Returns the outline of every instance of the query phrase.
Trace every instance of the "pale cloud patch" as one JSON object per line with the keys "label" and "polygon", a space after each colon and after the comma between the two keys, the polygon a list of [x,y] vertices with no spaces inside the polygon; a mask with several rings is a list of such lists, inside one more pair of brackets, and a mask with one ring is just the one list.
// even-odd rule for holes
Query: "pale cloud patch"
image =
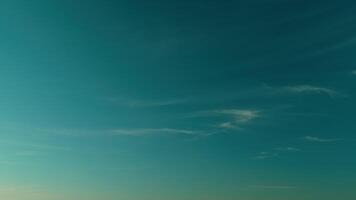
{"label": "pale cloud patch", "polygon": [[278,156],[278,154],[273,152],[260,152],[255,156],[252,158],[258,160],[263,160],[273,158]]}
{"label": "pale cloud patch", "polygon": [[229,120],[221,123],[217,125],[218,128],[227,129],[240,129],[242,125],[244,125],[250,123],[254,120],[261,117],[261,111],[257,110],[241,109],[223,109],[221,110],[216,110],[200,112],[195,114],[194,116],[205,117],[212,117],[221,116],[229,118]]}
{"label": "pale cloud patch", "polygon": [[305,94],[303,95],[326,95],[332,97],[347,97],[347,95],[343,94],[340,92],[333,89],[312,85],[305,84],[297,85],[292,85],[280,87],[275,87],[269,86],[265,84],[263,88],[264,88],[267,93],[265,95],[269,94],[270,95],[286,95],[290,94],[299,95]]}
{"label": "pale cloud patch", "polygon": [[330,96],[335,96],[340,95],[337,91],[327,88],[320,87],[316,86],[308,85],[298,85],[294,86],[287,86],[282,88],[281,90],[284,91],[292,93],[309,94],[324,94]]}
{"label": "pale cloud patch", "polygon": [[229,109],[225,110],[221,110],[215,111],[217,114],[228,115],[232,117],[233,117],[235,124],[242,124],[247,123],[255,119],[260,117],[260,111],[254,110],[248,110],[232,109]]}
{"label": "pale cloud patch", "polygon": [[170,134],[187,135],[199,135],[203,134],[199,131],[190,130],[182,129],[162,128],[145,128],[141,129],[116,129],[109,131],[114,135],[119,135],[134,136],[138,136],[166,134]]}
{"label": "pale cloud patch", "polygon": [[236,129],[236,127],[233,122],[225,122],[218,125],[219,128],[228,129]]}
{"label": "pale cloud patch", "polygon": [[274,149],[278,151],[291,152],[300,152],[301,150],[301,149],[293,147],[279,147]]}
{"label": "pale cloud patch", "polygon": [[310,142],[317,142],[321,143],[336,142],[341,140],[343,139],[337,138],[323,138],[311,136],[305,136],[303,139]]}
{"label": "pale cloud patch", "polygon": [[273,150],[269,152],[265,151],[257,153],[257,155],[253,157],[253,159],[260,160],[270,159],[272,158],[279,157],[281,153],[297,152],[301,152],[302,150],[297,148],[291,147],[277,147],[279,148],[274,148]]}
{"label": "pale cloud patch", "polygon": [[93,130],[59,129],[48,129],[44,131],[47,134],[69,137],[104,137],[116,135],[117,136],[121,135],[122,136],[136,136],[159,135],[181,135],[202,136],[206,136],[214,134],[208,131],[203,131],[186,129],[166,128],[115,128],[113,129]]}
{"label": "pale cloud patch", "polygon": [[182,104],[186,102],[186,100],[175,100],[157,101],[143,101],[135,100],[137,101],[132,101],[127,103],[128,106],[133,107],[160,107],[173,105]]}
{"label": "pale cloud patch", "polygon": [[130,107],[133,108],[143,108],[160,107],[171,106],[176,105],[183,104],[188,102],[188,99],[176,99],[156,100],[148,100],[120,98],[108,98],[109,102],[110,102],[117,105]]}

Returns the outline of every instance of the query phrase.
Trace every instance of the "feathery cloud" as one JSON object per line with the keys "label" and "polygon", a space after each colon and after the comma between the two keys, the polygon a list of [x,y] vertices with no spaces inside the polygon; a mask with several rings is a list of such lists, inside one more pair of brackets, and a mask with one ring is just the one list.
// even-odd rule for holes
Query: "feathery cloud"
{"label": "feathery cloud", "polygon": [[263,160],[273,158],[278,156],[278,155],[277,153],[269,152],[260,152],[259,154],[252,158],[258,160]]}
{"label": "feathery cloud", "polygon": [[234,118],[234,122],[237,124],[242,124],[247,123],[259,117],[260,117],[260,111],[254,110],[245,110],[233,109],[229,109],[227,110],[222,110],[214,111],[218,114],[224,115],[228,115]]}
{"label": "feathery cloud", "polygon": [[200,135],[201,133],[201,132],[190,130],[180,129],[162,128],[147,128],[143,129],[116,129],[109,131],[114,135],[119,135],[136,136],[140,136],[158,134],[174,134],[193,135]]}
{"label": "feathery cloud", "polygon": [[314,94],[324,94],[330,96],[336,96],[340,94],[336,91],[328,88],[319,87],[310,85],[297,85],[295,86],[287,86],[282,88],[281,90],[284,91],[292,93],[297,93]]}
{"label": "feathery cloud", "polygon": [[218,125],[219,128],[228,129],[235,129],[236,127],[233,122],[224,122]]}
{"label": "feathery cloud", "polygon": [[211,117],[221,116],[229,118],[229,120],[221,123],[217,125],[218,128],[229,129],[238,129],[242,127],[240,126],[247,124],[256,119],[261,117],[261,111],[256,110],[238,109],[225,109],[221,110],[216,110],[200,112],[199,113],[194,115],[194,116],[198,116]]}
{"label": "feathery cloud", "polygon": [[311,136],[305,136],[303,139],[307,141],[314,142],[326,143],[329,142],[334,142],[342,140],[343,139],[337,138],[327,138],[329,139],[322,138]]}
{"label": "feathery cloud", "polygon": [[108,98],[109,101],[113,103],[118,105],[130,107],[135,108],[141,108],[160,107],[169,106],[187,103],[189,101],[186,99],[178,99],[158,100],[141,100],[133,99],[115,98]]}
{"label": "feathery cloud", "polygon": [[274,149],[278,151],[293,152],[298,152],[302,150],[297,148],[291,147],[278,147],[280,148],[276,148]]}
{"label": "feathery cloud", "polygon": [[70,129],[51,129],[43,130],[44,133],[49,134],[68,137],[92,137],[103,136],[103,137],[116,135],[117,136],[121,135],[132,136],[158,135],[180,135],[203,136],[207,136],[215,133],[208,131],[202,131],[185,129],[165,128],[113,128],[115,129],[92,130]]}

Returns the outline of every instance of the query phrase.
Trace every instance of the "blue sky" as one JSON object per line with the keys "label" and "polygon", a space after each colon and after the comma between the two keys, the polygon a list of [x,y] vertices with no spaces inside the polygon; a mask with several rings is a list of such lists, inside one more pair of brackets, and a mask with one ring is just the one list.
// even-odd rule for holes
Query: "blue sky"
{"label": "blue sky", "polygon": [[186,200],[204,199],[209,200],[274,200],[355,199],[356,171],[355,145],[356,49],[355,2],[346,0],[336,1],[271,0],[227,1],[208,0],[172,1],[134,1],[12,0],[2,0],[0,6],[0,198],[16,200],[117,200],[155,200],[159,199]]}

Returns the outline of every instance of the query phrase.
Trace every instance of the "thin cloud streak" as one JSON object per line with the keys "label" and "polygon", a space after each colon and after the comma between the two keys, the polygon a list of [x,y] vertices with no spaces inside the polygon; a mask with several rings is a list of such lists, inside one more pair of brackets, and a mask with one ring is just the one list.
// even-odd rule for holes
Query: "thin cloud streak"
{"label": "thin cloud streak", "polygon": [[181,129],[161,128],[148,128],[144,129],[115,129],[110,131],[113,135],[117,135],[136,136],[154,135],[161,134],[171,134],[194,135],[201,135],[202,133],[198,131],[189,130]]}
{"label": "thin cloud streak", "polygon": [[280,148],[276,148],[274,149],[278,151],[293,152],[299,152],[302,150],[297,148],[291,147],[278,147]]}
{"label": "thin cloud streak", "polygon": [[224,129],[236,129],[237,128],[234,124],[233,122],[224,122],[220,124],[219,123],[218,127]]}
{"label": "thin cloud streak", "polygon": [[263,160],[272,158],[280,156],[276,153],[268,152],[261,152],[259,153],[258,154],[258,155],[253,157],[253,159],[258,160]]}
{"label": "thin cloud streak", "polygon": [[217,125],[218,128],[227,129],[241,129],[241,126],[250,123],[254,120],[261,117],[261,111],[257,110],[241,109],[223,109],[221,110],[217,110],[205,111],[196,113],[193,117],[211,117],[224,116],[230,118],[229,120],[221,123]]}
{"label": "thin cloud streak", "polygon": [[142,100],[132,99],[114,98],[108,98],[109,101],[113,103],[118,105],[125,106],[133,108],[150,108],[159,107],[170,106],[188,103],[188,100],[186,99],[179,99],[159,100]]}
{"label": "thin cloud streak", "polygon": [[260,94],[267,95],[273,95],[271,96],[280,95],[326,95],[332,97],[347,97],[347,95],[333,89],[313,85],[305,84],[296,85],[292,85],[277,87],[268,86],[267,84],[264,84],[263,89],[264,87],[265,92]]}
{"label": "thin cloud streak", "polygon": [[[346,97],[347,95],[341,93],[333,89],[312,85],[307,84],[293,85],[277,87],[268,86],[267,84],[263,84],[263,87],[255,87],[242,92],[244,94],[236,96],[232,95],[221,97],[221,94],[218,95],[219,97],[214,96],[204,97],[201,96],[172,99],[141,99],[114,97],[109,97],[104,99],[114,105],[117,105],[132,108],[156,108],[170,106],[174,106],[188,104],[208,104],[214,102],[223,102],[227,100],[231,100],[243,98],[258,98],[262,96],[269,96],[297,94],[306,94],[313,95],[311,94],[326,95],[332,97]],[[356,75],[356,69],[351,73]]]}
{"label": "thin cloud streak", "polygon": [[138,136],[159,135],[179,135],[202,136],[207,136],[215,134],[214,132],[206,130],[207,131],[193,130],[187,129],[165,128],[112,128],[114,129],[93,130],[87,131],[89,130],[63,129],[47,129],[44,133],[48,134],[67,137],[97,137],[120,136]]}
{"label": "thin cloud streak", "polygon": [[303,139],[310,142],[315,142],[324,143],[335,142],[340,141],[343,139],[337,138],[328,138],[330,139],[316,137],[312,136],[305,136]]}
{"label": "thin cloud streak", "polygon": [[232,116],[234,119],[235,123],[240,124],[248,123],[249,122],[255,119],[260,117],[260,111],[254,110],[244,110],[234,109],[230,109],[228,110],[223,110],[215,111],[217,114],[228,115]]}
{"label": "thin cloud streak", "polygon": [[286,86],[281,89],[287,92],[293,93],[316,94],[324,94],[330,96],[336,96],[340,94],[336,91],[328,88],[319,87],[310,85],[299,85],[295,86]]}

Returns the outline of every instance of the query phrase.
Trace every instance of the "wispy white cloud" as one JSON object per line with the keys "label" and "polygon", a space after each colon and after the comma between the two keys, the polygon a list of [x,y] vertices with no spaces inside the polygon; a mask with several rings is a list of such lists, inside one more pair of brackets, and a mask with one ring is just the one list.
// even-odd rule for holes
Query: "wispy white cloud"
{"label": "wispy white cloud", "polygon": [[260,152],[255,156],[252,158],[258,160],[263,160],[273,158],[278,156],[278,154],[273,152]]}
{"label": "wispy white cloud", "polygon": [[337,138],[322,138],[311,136],[305,136],[303,139],[307,141],[314,142],[326,143],[329,142],[334,142],[342,140],[343,139]]}
{"label": "wispy white cloud", "polygon": [[202,116],[206,117],[223,116],[224,116],[230,119],[229,120],[224,122],[220,123],[217,127],[225,129],[240,129],[242,125],[248,124],[249,123],[256,119],[261,117],[261,111],[257,110],[239,109],[223,109],[221,110],[204,111],[202,112],[197,113],[193,116]]}
{"label": "wispy white cloud", "polygon": [[301,149],[293,147],[279,147],[274,149],[278,151],[293,152],[297,152],[301,151]]}
{"label": "wispy white cloud", "polygon": [[228,129],[236,129],[237,128],[235,124],[232,122],[224,122],[218,125],[219,128]]}
{"label": "wispy white cloud", "polygon": [[279,190],[284,190],[297,189],[297,187],[296,186],[284,185],[251,185],[248,187],[258,189],[264,189]]}
{"label": "wispy white cloud", "polygon": [[202,136],[206,136],[214,134],[213,132],[209,131],[191,130],[187,129],[165,128],[113,128],[115,129],[92,130],[70,129],[49,129],[43,130],[44,133],[53,135],[69,137],[103,137],[116,135],[117,136],[121,135],[124,136],[135,136],[158,135],[181,135]]}
{"label": "wispy white cloud", "polygon": [[261,92],[261,94],[266,95],[292,95],[290,94],[299,95],[303,95],[301,94],[308,95],[306,94],[313,95],[326,95],[332,97],[346,97],[347,95],[333,89],[329,88],[306,84],[294,85],[285,86],[279,87],[275,87],[264,84],[263,89],[264,87],[265,93]]}
{"label": "wispy white cloud", "polygon": [[202,134],[202,132],[191,130],[180,129],[164,128],[145,128],[141,129],[116,129],[109,131],[114,135],[118,135],[137,136],[151,135],[162,134],[173,134],[192,135],[198,135]]}
{"label": "wispy white cloud", "polygon": [[294,86],[287,86],[282,88],[282,91],[284,91],[292,93],[297,93],[314,94],[323,94],[331,96],[335,96],[340,95],[337,91],[327,88],[315,86],[309,85],[298,85]]}
{"label": "wispy white cloud", "polygon": [[260,113],[262,112],[255,110],[248,110],[232,109],[228,109],[226,110],[222,110],[214,111],[218,114],[227,115],[229,115],[234,118],[234,122],[237,124],[242,124],[247,123],[255,119],[260,117]]}
{"label": "wispy white cloud", "polygon": [[278,157],[280,156],[280,153],[297,152],[303,151],[302,150],[297,148],[291,147],[277,147],[279,148],[275,148],[271,151],[269,152],[265,152],[267,151],[257,153],[257,155],[252,158],[258,160],[262,160]]}
{"label": "wispy white cloud", "polygon": [[131,107],[157,107],[168,106],[173,105],[182,104],[188,101],[184,100],[175,100],[157,101],[141,101],[138,100],[129,102],[128,103],[127,105]]}
{"label": "wispy white cloud", "polygon": [[188,99],[178,99],[158,100],[143,100],[135,99],[115,98],[108,98],[109,101],[113,103],[118,105],[130,107],[135,108],[143,108],[156,107],[160,107],[176,105],[183,104],[188,102]]}

